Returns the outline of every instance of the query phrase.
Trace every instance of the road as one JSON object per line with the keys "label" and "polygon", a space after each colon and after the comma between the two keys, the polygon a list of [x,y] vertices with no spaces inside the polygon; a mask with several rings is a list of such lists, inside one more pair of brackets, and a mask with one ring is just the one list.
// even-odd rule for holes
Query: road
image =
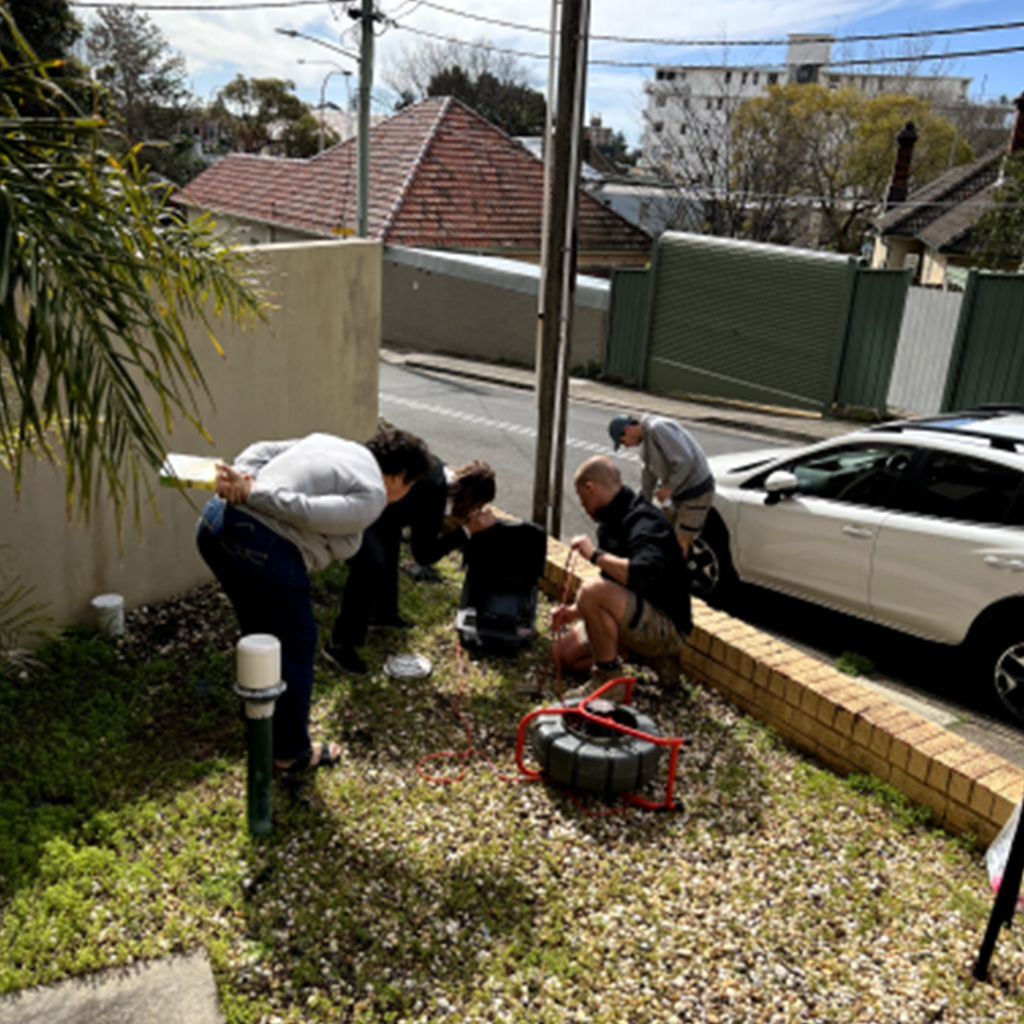
{"label": "road", "polygon": [[[523,390],[417,371],[382,363],[380,381],[380,413],[392,423],[422,436],[446,463],[453,466],[477,457],[494,467],[498,483],[497,507],[524,520],[532,518],[537,416],[531,395]],[[562,537],[566,539],[581,532],[593,533],[594,525],[578,505],[571,480],[577,466],[592,454],[607,453],[619,462],[625,482],[636,489],[640,483],[639,459],[635,450],[613,451],[607,431],[608,420],[619,410],[586,403],[571,403],[567,434]],[[708,455],[765,448],[765,439],[727,431],[690,428]]]}
{"label": "road", "polygon": [[[421,435],[450,466],[478,457],[493,465],[498,479],[497,506],[523,519],[531,519],[537,419],[531,394],[524,390],[381,363],[380,412],[394,424]],[[992,692],[967,688],[947,648],[924,642],[758,588],[747,587],[732,612],[748,622],[830,663],[846,651],[868,658],[876,667],[870,678],[901,702],[946,724],[965,721],[964,733],[975,723],[980,727],[1010,728],[1015,736],[1024,735],[1018,722],[1011,722]],[[562,538],[593,531],[594,525],[578,506],[571,480],[576,467],[591,454],[608,453],[619,461],[626,484],[636,487],[639,482],[639,458],[634,450],[613,451],[606,431],[609,418],[621,409],[574,401],[569,408]],[[708,455],[787,446],[785,441],[724,429],[686,424]]]}

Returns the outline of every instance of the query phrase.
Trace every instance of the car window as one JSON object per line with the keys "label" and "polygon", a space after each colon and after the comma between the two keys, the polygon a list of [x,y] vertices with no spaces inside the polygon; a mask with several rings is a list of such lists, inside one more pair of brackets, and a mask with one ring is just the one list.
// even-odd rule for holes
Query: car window
{"label": "car window", "polygon": [[963,454],[931,451],[921,471],[901,491],[898,504],[902,510],[918,514],[978,523],[1003,524],[1024,478],[1020,471],[1002,464]]}
{"label": "car window", "polygon": [[862,505],[886,506],[896,484],[903,476],[916,450],[910,447],[873,442],[831,448],[799,458],[783,467],[795,475],[799,483],[799,494]]}

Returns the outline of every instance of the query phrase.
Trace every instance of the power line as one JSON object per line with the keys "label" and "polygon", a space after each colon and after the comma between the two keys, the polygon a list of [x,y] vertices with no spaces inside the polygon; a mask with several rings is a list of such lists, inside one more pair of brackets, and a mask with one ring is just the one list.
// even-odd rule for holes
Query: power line
{"label": "power line", "polygon": [[256,9],[290,8],[308,6],[329,7],[332,0],[253,0],[253,2],[214,4],[207,3],[193,4],[140,4],[130,3],[120,4],[98,0],[69,0],[69,7],[88,8],[128,7],[140,11],[170,12],[179,11],[242,11]]}
{"label": "power line", "polygon": [[[804,34],[800,41],[844,43],[865,42],[961,35],[972,33],[1024,29],[1024,21],[1016,21],[940,29],[841,36]],[[243,3],[145,4],[124,4],[140,11],[223,11],[261,9],[283,9],[307,6],[330,6],[333,0],[252,0]],[[706,48],[762,47],[789,45],[789,39],[737,40],[701,40],[592,34],[590,38],[594,41],[681,47]],[[396,16],[406,17],[422,7],[480,22],[519,31],[548,35],[548,28],[517,23],[464,11],[427,0],[405,0],[414,3],[412,10]],[[117,6],[108,0],[70,0],[70,7],[99,8]],[[399,24],[392,18],[388,19],[394,27],[446,41],[463,42],[453,37],[440,36]],[[972,51],[965,56],[1018,52],[1019,48]],[[535,57],[542,55],[506,50],[517,55]],[[644,67],[651,66],[650,62],[620,65]],[[866,60],[843,63],[870,63]],[[940,55],[934,59],[960,55]],[[483,44],[465,43],[476,47]],[[917,58],[890,58],[908,60]]]}
{"label": "power line", "polygon": [[[805,34],[801,36],[801,41],[812,42],[835,42],[840,43],[890,40],[952,35],[1024,28],[1024,21],[1018,21],[942,29],[842,36]],[[687,47],[760,47],[788,45],[790,39],[742,40],[697,40],[609,35],[590,33],[591,41],[601,41]],[[418,5],[479,22],[516,30],[548,35],[548,28],[517,23],[457,9],[428,0],[420,0]]]}
{"label": "power line", "polygon": [[[937,54],[933,56],[924,55],[869,58],[830,62],[824,68],[852,65],[889,65],[893,63],[940,61],[995,55],[1024,51],[1024,45],[1019,46]],[[489,43],[468,41],[460,38],[427,31],[389,20],[389,26],[420,36],[471,48],[503,53],[520,57],[547,61],[549,57],[545,54],[517,50]],[[588,65],[643,69],[661,66],[668,66],[667,62],[654,60],[640,61],[624,61],[590,58]]]}

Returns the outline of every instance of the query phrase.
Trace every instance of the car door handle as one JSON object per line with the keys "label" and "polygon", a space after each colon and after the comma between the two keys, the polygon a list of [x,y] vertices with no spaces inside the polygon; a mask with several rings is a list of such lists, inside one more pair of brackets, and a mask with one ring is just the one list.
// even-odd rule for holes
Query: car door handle
{"label": "car door handle", "polygon": [[1001,556],[990,555],[985,557],[984,562],[990,567],[1006,571],[1024,571],[1024,560],[1017,558],[1009,558]]}
{"label": "car door handle", "polygon": [[846,524],[841,529],[843,534],[859,539],[871,539],[875,537],[875,532],[872,528],[861,526],[854,524]]}

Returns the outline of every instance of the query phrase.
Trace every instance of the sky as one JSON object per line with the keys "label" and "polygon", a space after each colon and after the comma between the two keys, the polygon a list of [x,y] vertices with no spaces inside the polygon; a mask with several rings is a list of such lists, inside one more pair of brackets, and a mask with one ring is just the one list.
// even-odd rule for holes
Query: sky
{"label": "sky", "polygon": [[[971,77],[970,99],[985,102],[1024,93],[1024,5],[1018,0],[642,0],[592,0],[586,118],[600,116],[603,124],[623,133],[630,145],[637,146],[642,132],[645,81],[652,79],[655,64],[766,66],[784,63],[786,33],[830,33],[836,37],[832,60],[862,57],[881,58],[924,54],[941,59],[940,65],[925,63],[920,72]],[[204,101],[237,75],[291,79],[302,99],[316,106],[321,96],[341,107],[356,94],[359,64],[330,47],[359,51],[358,23],[347,14],[359,0],[138,0],[134,5],[159,27],[170,47],[185,58],[191,90]],[[383,113],[392,109],[395,96],[387,87],[389,72],[420,46],[442,36],[512,50],[524,81],[546,93],[552,0],[373,0],[375,8],[387,17],[375,42],[373,109]],[[1017,27],[879,41],[841,42],[845,36],[928,32],[1015,23]],[[1015,48],[1018,52],[956,57],[963,52]],[[77,15],[87,23],[93,9],[71,0]],[[282,36],[277,28],[292,29],[322,42]],[[107,6],[129,6],[124,0],[106,0]]]}

